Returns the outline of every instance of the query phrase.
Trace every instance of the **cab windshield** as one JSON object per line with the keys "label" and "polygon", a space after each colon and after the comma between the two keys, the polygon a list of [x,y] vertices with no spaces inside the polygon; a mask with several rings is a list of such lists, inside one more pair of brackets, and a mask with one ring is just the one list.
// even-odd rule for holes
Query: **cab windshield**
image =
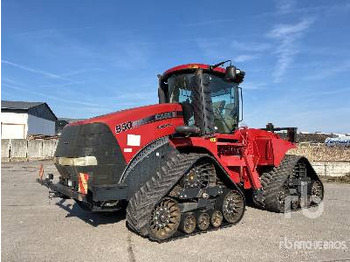
{"label": "cab windshield", "polygon": [[[211,92],[212,104],[214,115],[214,127],[217,133],[230,133],[238,127],[238,84],[236,83],[228,82],[222,77],[213,74],[203,73],[203,85],[209,85]],[[168,86],[168,95],[170,103],[181,103],[184,109],[184,117],[187,125],[194,125],[194,118],[192,106],[192,81],[194,81],[194,73],[182,73],[184,74],[173,75],[169,77],[167,82]]]}

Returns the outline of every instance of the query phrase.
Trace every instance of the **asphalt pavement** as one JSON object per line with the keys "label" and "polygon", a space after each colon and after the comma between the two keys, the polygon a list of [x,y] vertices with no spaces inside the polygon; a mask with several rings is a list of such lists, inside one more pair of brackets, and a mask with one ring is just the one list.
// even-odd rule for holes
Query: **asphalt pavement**
{"label": "asphalt pavement", "polygon": [[37,162],[2,163],[1,184],[1,210],[2,228],[1,257],[3,261],[138,261],[238,261],[350,261],[350,184],[325,184],[325,195],[323,212],[316,213],[321,209],[314,208],[305,213],[301,211],[293,213],[288,216],[264,211],[248,206],[242,221],[236,226],[193,236],[161,244],[151,242],[129,231],[125,225],[125,216],[123,212],[116,214],[97,214],[83,211],[72,200],[48,199],[48,189],[35,182],[40,164],[44,164],[46,172],[56,172],[50,161]]}

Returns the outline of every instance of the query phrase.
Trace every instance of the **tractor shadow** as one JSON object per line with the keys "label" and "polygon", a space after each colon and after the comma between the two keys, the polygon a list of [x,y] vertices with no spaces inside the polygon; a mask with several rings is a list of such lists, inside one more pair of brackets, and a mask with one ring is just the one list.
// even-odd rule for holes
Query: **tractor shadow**
{"label": "tractor shadow", "polygon": [[96,213],[86,211],[80,208],[77,203],[72,204],[70,203],[66,203],[66,199],[61,199],[60,201],[55,204],[67,212],[66,218],[75,217],[77,217],[86,223],[94,227],[98,227],[99,225],[110,224],[118,223],[126,218],[126,214],[125,209],[116,212]]}

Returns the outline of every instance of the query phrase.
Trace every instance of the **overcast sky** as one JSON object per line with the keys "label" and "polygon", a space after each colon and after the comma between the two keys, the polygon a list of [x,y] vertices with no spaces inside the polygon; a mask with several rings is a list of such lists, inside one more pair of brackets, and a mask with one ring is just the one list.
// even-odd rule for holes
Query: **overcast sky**
{"label": "overcast sky", "polygon": [[112,1],[34,0],[28,1],[2,0],[2,100],[46,101],[58,117],[77,118],[86,118],[126,108],[157,103],[157,75],[176,65],[195,62],[216,63],[226,59],[232,59],[237,67],[246,71],[245,81],[241,85],[244,90],[244,124],[253,127],[263,127],[268,121],[280,126],[298,126],[301,131],[317,131],[350,132],[350,0],[268,1]]}

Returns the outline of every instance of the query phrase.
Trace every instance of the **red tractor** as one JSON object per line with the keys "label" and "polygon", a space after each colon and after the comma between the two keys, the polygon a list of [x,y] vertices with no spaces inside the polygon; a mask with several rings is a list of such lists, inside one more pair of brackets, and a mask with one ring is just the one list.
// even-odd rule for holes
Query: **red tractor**
{"label": "red tractor", "polygon": [[[70,124],[64,128],[56,150],[54,162],[60,175],[58,184],[52,182],[52,175],[39,182],[49,187],[57,197],[74,199],[81,208],[95,212],[111,212],[126,209],[126,219],[128,227],[139,234],[159,242],[171,238],[236,224],[243,218],[246,202],[245,195],[251,197],[257,207],[275,212],[284,212],[318,204],[323,198],[323,185],[307,159],[300,156],[287,155],[288,150],[296,147],[295,140],[296,128],[275,128],[270,124],[264,129],[240,128],[242,101],[242,89],[238,86],[243,80],[245,73],[232,65],[222,68],[226,61],[215,65],[191,64],[178,66],[166,71],[163,75],[159,75],[159,104],[125,110]],[[285,140],[273,132],[286,129],[289,140]]]}

